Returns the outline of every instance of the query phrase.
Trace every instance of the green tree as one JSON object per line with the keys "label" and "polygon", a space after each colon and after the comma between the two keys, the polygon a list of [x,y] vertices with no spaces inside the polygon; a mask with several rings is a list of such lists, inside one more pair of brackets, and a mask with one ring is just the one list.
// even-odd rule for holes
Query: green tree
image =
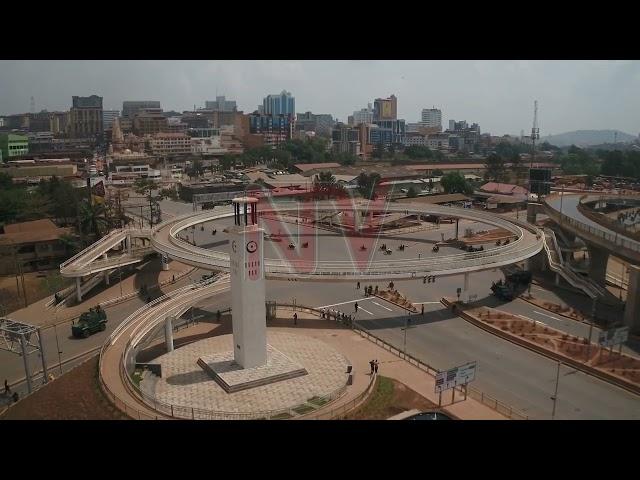
{"label": "green tree", "polygon": [[434,155],[432,151],[428,147],[424,146],[414,145],[415,146],[410,146],[404,149],[404,154],[408,156],[409,158],[414,159],[431,159]]}
{"label": "green tree", "polygon": [[456,193],[471,194],[473,193],[473,189],[467,181],[463,175],[458,172],[450,172],[443,176],[442,177],[440,183],[444,190],[447,194]]}
{"label": "green tree", "polygon": [[381,178],[379,174],[374,172],[370,174],[363,172],[357,177],[358,191],[364,198],[371,199],[375,197],[375,190],[376,186],[380,183]]}
{"label": "green tree", "polygon": [[90,203],[85,199],[80,205],[80,220],[83,231],[86,232],[90,231],[95,235],[96,239],[101,238],[108,228],[108,221],[104,204],[100,203]]}
{"label": "green tree", "polygon": [[316,175],[314,179],[314,190],[322,194],[326,194],[328,199],[330,196],[332,191],[335,190],[336,184],[336,179],[334,175],[329,171],[324,171]]}
{"label": "green tree", "polygon": [[502,157],[494,153],[486,157],[485,162],[485,169],[486,167],[485,178],[486,180],[490,180],[496,182],[503,182],[507,179],[506,163]]}
{"label": "green tree", "polygon": [[14,187],[12,177],[4,172],[0,172],[0,190],[6,190],[11,189]]}

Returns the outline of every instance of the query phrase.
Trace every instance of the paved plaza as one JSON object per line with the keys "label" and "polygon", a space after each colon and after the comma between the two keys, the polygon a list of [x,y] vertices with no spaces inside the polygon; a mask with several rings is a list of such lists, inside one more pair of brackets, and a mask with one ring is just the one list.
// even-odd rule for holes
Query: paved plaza
{"label": "paved plaza", "polygon": [[306,375],[232,393],[228,393],[197,364],[198,358],[220,352],[232,351],[233,345],[233,335],[226,335],[205,339],[185,346],[157,358],[154,362],[162,365],[162,379],[147,372],[140,384],[141,390],[147,395],[167,404],[218,412],[255,414],[259,416],[260,412],[279,410],[297,407],[313,397],[323,397],[337,392],[346,385],[348,359],[326,343],[308,336],[290,333],[269,331],[267,337],[269,345],[306,369]]}

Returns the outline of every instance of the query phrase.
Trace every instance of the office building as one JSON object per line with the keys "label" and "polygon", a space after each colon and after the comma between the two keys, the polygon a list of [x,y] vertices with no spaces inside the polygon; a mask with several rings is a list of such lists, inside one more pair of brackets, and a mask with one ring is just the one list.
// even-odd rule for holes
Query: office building
{"label": "office building", "polygon": [[278,145],[292,138],[294,129],[295,121],[294,116],[287,114],[280,114],[276,115],[268,114],[269,115],[253,114],[249,115],[249,133],[261,135],[264,140],[264,144],[272,146]]}
{"label": "office building", "polygon": [[216,101],[205,101],[205,110],[221,111],[226,112],[237,111],[236,101],[225,100],[225,96],[216,96]]}
{"label": "office building", "polygon": [[130,119],[133,119],[133,117],[139,110],[148,108],[155,109],[161,109],[160,101],[124,101],[122,111],[122,117]]}
{"label": "office building", "polygon": [[0,162],[5,162],[14,157],[24,155],[29,153],[29,141],[27,136],[8,133],[0,133]]}
{"label": "office building", "polygon": [[119,117],[120,113],[120,111],[116,110],[103,110],[103,126],[104,130],[107,130],[112,128],[113,123],[114,119]]}
{"label": "office building", "polygon": [[103,134],[103,121],[102,114],[103,112],[102,97],[96,95],[92,95],[88,97],[72,96],[73,105],[70,111],[70,134],[72,138],[92,138],[101,141]]}
{"label": "office building", "polygon": [[154,133],[150,141],[150,146],[153,155],[164,157],[168,156],[183,155],[191,154],[191,137],[190,137],[184,133]]}
{"label": "office building", "polygon": [[279,94],[268,95],[263,101],[263,113],[266,115],[289,115],[295,118],[295,99],[290,92],[283,91]]}
{"label": "office building", "polygon": [[373,120],[397,120],[397,97],[394,95],[389,96],[391,97],[385,99],[379,98],[374,100],[374,113]]}
{"label": "office building", "polygon": [[354,111],[352,116],[348,117],[352,119],[350,124],[356,126],[362,123],[369,124],[373,123],[374,117],[374,111],[371,104],[367,104],[369,106],[358,111]]}
{"label": "office building", "polygon": [[[163,114],[162,109],[158,108],[141,108],[134,114],[132,124],[132,130],[134,134],[139,136],[150,135],[162,132],[166,132],[168,129],[168,119]],[[120,127],[123,127],[122,122]]]}
{"label": "office building", "polygon": [[374,124],[381,128],[379,129],[387,130],[391,131],[391,136],[390,140],[385,136],[383,142],[387,148],[391,145],[403,145],[405,142],[406,131],[406,127],[405,120],[401,119],[395,119],[393,120],[374,120]]}
{"label": "office building", "polygon": [[335,125],[332,131],[332,150],[336,153],[348,153],[354,155],[360,155],[361,153],[360,132],[358,128],[340,122]]}
{"label": "office building", "polygon": [[441,132],[442,126],[442,113],[440,109],[433,108],[431,109],[423,109],[421,116],[421,124],[426,127],[433,127],[438,128]]}
{"label": "office building", "polygon": [[296,123],[296,131],[314,132],[320,136],[331,138],[333,126],[335,122],[331,114],[314,114],[311,112],[306,112],[303,114],[297,114]]}

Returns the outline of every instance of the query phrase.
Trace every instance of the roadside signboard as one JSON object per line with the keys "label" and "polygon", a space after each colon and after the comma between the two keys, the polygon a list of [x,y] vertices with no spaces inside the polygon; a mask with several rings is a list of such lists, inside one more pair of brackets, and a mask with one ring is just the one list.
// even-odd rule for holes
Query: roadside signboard
{"label": "roadside signboard", "polygon": [[440,393],[445,390],[451,389],[459,385],[464,385],[469,383],[475,379],[475,375],[477,364],[475,361],[438,373],[436,376],[435,389],[435,393]]}
{"label": "roadside signboard", "polygon": [[600,332],[598,344],[604,347],[609,347],[621,344],[627,341],[629,333],[629,327],[619,327],[621,328],[612,329],[605,331]]}

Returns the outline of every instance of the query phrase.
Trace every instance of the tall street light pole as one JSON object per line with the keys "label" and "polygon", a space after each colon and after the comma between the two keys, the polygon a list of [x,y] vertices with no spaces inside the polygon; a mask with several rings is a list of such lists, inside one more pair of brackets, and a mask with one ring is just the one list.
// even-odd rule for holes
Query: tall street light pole
{"label": "tall street light pole", "polygon": [[552,415],[551,419],[554,420],[555,418],[556,409],[557,397],[559,382],[559,378],[561,362],[557,362],[557,374],[556,379],[555,390],[554,394],[551,398],[553,401],[553,406]]}

